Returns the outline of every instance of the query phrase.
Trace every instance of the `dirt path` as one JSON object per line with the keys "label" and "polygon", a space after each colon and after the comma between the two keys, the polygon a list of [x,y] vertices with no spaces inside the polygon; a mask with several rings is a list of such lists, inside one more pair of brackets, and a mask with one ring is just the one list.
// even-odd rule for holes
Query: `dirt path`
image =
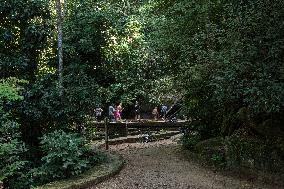
{"label": "dirt path", "polygon": [[185,160],[180,154],[180,146],[171,140],[158,141],[160,142],[150,143],[123,144],[110,147],[112,148],[110,149],[119,153],[126,159],[127,163],[122,171],[116,176],[98,185],[91,188],[92,189],[271,189],[278,189],[273,187],[264,186],[258,183],[238,179],[216,173],[213,171],[202,167],[196,163]]}

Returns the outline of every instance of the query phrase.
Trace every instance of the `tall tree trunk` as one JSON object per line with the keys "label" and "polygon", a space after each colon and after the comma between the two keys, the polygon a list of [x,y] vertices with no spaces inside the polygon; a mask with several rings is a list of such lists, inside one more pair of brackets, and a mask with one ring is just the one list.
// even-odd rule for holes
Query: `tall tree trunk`
{"label": "tall tree trunk", "polygon": [[56,0],[56,4],[57,22],[58,40],[58,55],[59,65],[58,69],[59,75],[59,93],[61,97],[63,94],[63,57],[62,40],[62,13],[61,2],[60,0]]}
{"label": "tall tree trunk", "polygon": [[62,15],[63,21],[66,14],[67,16],[67,0],[64,0],[63,5]]}

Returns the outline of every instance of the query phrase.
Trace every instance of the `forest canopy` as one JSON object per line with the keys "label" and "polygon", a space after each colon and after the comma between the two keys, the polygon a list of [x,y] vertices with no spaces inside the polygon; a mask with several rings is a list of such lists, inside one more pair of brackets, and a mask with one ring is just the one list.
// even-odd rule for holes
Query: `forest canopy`
{"label": "forest canopy", "polygon": [[[84,140],[79,137],[81,127],[87,126],[96,106],[106,108],[113,102],[123,102],[127,107],[132,107],[136,100],[146,104],[156,105],[164,103],[168,97],[178,97],[183,103],[182,115],[201,122],[195,127],[200,133],[200,140],[221,136],[226,137],[233,136],[237,133],[246,138],[255,137],[268,146],[271,141],[283,158],[284,88],[284,0],[253,0],[249,1],[207,0],[194,1],[184,0],[62,0],[62,4],[63,95],[59,91],[58,49],[56,3],[49,0],[2,0],[0,4],[0,145],[0,178],[6,186],[17,188],[27,188],[34,184],[40,184],[54,179],[51,174],[44,173],[44,169],[49,169],[48,162],[44,162],[45,155],[52,152],[48,152],[48,138],[62,136],[67,141],[74,137],[78,148],[84,146]],[[89,165],[90,160],[82,162],[79,155],[75,162],[81,162],[83,167]],[[48,177],[38,183],[33,175]],[[82,167],[71,169],[77,173],[83,171]],[[7,168],[7,158],[12,154],[13,157]],[[234,140],[241,141],[237,136]],[[32,172],[27,167],[33,167]]]}

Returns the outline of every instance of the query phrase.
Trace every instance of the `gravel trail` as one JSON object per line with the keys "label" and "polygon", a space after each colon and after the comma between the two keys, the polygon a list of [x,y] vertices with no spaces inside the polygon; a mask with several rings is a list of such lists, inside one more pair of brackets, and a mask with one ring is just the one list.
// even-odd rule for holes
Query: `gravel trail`
{"label": "gravel trail", "polygon": [[122,144],[111,146],[110,150],[121,154],[126,160],[126,164],[122,171],[119,174],[112,178],[89,189],[273,189],[278,189],[277,187],[265,186],[254,181],[244,180],[228,176],[225,176],[212,170],[206,169],[194,162],[190,162],[183,157],[180,152],[180,146],[174,141],[169,139],[151,143]]}

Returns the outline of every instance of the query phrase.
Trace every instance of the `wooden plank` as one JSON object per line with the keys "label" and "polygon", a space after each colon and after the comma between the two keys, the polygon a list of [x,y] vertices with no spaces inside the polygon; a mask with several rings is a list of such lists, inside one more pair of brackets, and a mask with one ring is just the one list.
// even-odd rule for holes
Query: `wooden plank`
{"label": "wooden plank", "polygon": [[[114,122],[109,123],[109,127],[112,128],[148,128],[177,128],[185,126],[189,124],[191,122],[187,122],[183,121],[184,122],[120,122],[112,123]],[[95,123],[95,126],[98,128],[104,128],[104,127],[103,123]]]}
{"label": "wooden plank", "polygon": [[107,151],[109,148],[109,140],[108,142],[109,136],[109,130],[108,126],[109,128],[109,123],[108,118],[105,118],[104,125],[105,123],[105,147]]}

